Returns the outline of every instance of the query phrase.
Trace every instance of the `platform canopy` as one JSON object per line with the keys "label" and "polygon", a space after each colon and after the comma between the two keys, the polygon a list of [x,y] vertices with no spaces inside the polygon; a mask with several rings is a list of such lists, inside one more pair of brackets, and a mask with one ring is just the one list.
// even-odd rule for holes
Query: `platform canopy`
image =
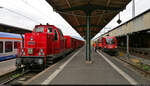
{"label": "platform canopy", "polygon": [[5,24],[0,24],[0,32],[14,33],[18,34],[22,34],[32,32],[31,30],[27,30],[27,29],[14,26]]}
{"label": "platform canopy", "polygon": [[90,15],[90,23],[89,21],[90,27],[90,34],[91,34],[90,38],[94,37],[100,30],[105,27],[105,25],[109,23],[119,12],[124,10],[126,7],[126,5],[132,0],[45,0],[53,7],[54,11],[58,12],[77,32],[83,37],[85,38],[86,34],[87,22],[86,23],[87,17],[86,19],[87,13],[89,17]]}

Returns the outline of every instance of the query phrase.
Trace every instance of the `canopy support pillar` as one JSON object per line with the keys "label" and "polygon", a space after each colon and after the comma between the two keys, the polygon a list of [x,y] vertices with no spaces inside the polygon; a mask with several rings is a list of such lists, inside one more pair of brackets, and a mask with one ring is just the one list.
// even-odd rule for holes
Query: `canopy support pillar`
{"label": "canopy support pillar", "polygon": [[91,58],[91,44],[90,39],[91,41],[90,32],[91,34],[90,25],[90,14],[91,12],[90,11],[86,11],[87,16],[86,17],[87,30],[86,33],[86,62],[87,64],[91,64],[92,63]]}

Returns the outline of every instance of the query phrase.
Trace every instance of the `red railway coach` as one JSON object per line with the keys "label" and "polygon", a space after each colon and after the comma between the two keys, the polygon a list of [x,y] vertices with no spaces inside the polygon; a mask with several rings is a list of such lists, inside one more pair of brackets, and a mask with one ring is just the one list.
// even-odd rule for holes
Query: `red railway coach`
{"label": "red railway coach", "polygon": [[[24,46],[18,53],[18,57],[16,63],[16,64],[19,68],[21,65],[30,66],[35,66],[40,65],[41,68],[45,68],[46,66],[47,65],[53,63],[54,59],[65,55],[69,52],[77,48],[75,43],[79,41],[69,36],[63,36],[63,34],[61,30],[53,25],[36,25],[32,33],[25,33],[24,42]],[[82,44],[83,44],[82,42],[77,45]]]}
{"label": "red railway coach", "polygon": [[64,36],[65,39],[66,37],[66,48],[68,49],[75,50],[75,49],[79,48],[84,45],[84,42],[81,40],[76,39],[70,36]]}
{"label": "red railway coach", "polygon": [[75,40],[70,36],[64,36],[65,39],[66,37],[66,48],[68,49],[72,49],[73,50],[75,46],[75,41],[74,43]]}

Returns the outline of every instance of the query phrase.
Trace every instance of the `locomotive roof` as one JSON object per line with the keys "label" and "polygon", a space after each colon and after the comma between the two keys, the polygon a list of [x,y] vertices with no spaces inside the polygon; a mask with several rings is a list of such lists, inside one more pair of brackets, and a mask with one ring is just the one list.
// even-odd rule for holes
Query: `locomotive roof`
{"label": "locomotive roof", "polygon": [[56,28],[62,32],[61,29],[58,28],[54,25],[35,25],[35,27],[46,26],[51,26]]}
{"label": "locomotive roof", "polygon": [[44,26],[51,26],[56,27],[53,25],[35,25],[35,27]]}
{"label": "locomotive roof", "polygon": [[18,27],[6,24],[1,23],[0,26],[0,32],[5,32],[12,33],[23,34],[29,32],[33,32],[30,30],[28,30],[25,28]]}

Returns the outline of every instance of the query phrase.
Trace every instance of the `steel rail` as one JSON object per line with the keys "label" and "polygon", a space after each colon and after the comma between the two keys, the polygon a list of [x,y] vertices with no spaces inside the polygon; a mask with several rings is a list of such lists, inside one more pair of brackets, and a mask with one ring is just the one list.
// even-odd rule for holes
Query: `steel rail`
{"label": "steel rail", "polygon": [[[19,68],[21,69],[17,69],[13,71],[0,76],[0,80],[4,81],[2,82],[0,82],[0,86],[3,85],[5,85],[14,80],[20,77],[29,72],[29,70],[24,72],[22,72],[23,68]],[[12,76],[16,74],[20,74],[19,73],[21,74],[13,78]],[[4,80],[2,80],[2,79],[3,79]],[[6,81],[5,82],[5,80],[6,80]]]}

